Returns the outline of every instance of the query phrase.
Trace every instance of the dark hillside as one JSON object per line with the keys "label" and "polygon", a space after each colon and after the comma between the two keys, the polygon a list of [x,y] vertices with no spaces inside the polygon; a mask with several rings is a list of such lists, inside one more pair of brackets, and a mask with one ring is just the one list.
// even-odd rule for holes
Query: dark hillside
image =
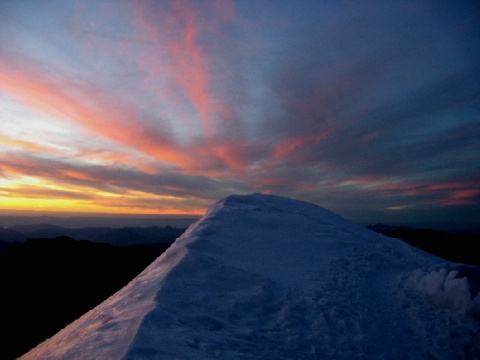
{"label": "dark hillside", "polygon": [[120,228],[102,227],[91,227],[69,228],[48,224],[24,224],[20,225],[15,225],[8,228],[0,227],[0,241],[11,242],[22,242],[28,238],[54,238],[63,236],[78,239],[88,240],[93,242],[108,243],[117,246],[125,246],[141,244],[171,243],[185,231],[185,228],[177,228],[169,226],[127,227]]}
{"label": "dark hillside", "polygon": [[123,287],[163,252],[171,244],[140,245],[125,247],[115,247],[111,245],[79,241],[66,237],[60,237],[53,239],[29,239],[23,243],[13,243],[0,262],[0,290],[2,295],[0,299],[0,328],[4,334],[8,334],[0,349],[0,359],[6,360],[15,358],[54,334]]}
{"label": "dark hillside", "polygon": [[3,256],[7,253],[9,249],[12,245],[13,244],[9,242],[5,242],[0,240],[0,261],[2,260]]}
{"label": "dark hillside", "polygon": [[480,234],[466,233],[450,233],[432,230],[433,229],[418,229],[406,227],[394,227],[378,224],[374,226],[369,226],[370,229],[383,234],[387,236],[400,239],[412,245],[432,254],[453,262],[461,263],[480,266],[480,257],[477,249],[480,242]]}

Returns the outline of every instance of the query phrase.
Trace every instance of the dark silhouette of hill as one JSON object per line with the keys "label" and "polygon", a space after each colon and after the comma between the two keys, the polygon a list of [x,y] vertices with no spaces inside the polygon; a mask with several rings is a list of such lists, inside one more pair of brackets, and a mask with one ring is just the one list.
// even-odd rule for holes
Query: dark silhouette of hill
{"label": "dark silhouette of hill", "polygon": [[52,239],[28,239],[23,243],[10,244],[4,256],[0,258],[0,272],[2,276],[0,282],[0,328],[3,334],[7,334],[6,341],[0,347],[0,360],[14,359],[54,334],[113,294],[124,286],[144,269],[164,251],[169,247],[170,243],[162,243],[121,247],[115,247],[109,244],[95,243],[83,240],[79,241],[66,237],[59,237]]}
{"label": "dark silhouette of hill", "polygon": [[169,226],[127,227],[120,228],[102,227],[93,227],[67,228],[50,224],[43,223],[41,224],[30,224],[14,225],[7,228],[0,227],[0,241],[9,242],[17,241],[21,242],[28,238],[52,238],[64,236],[79,239],[88,240],[94,242],[108,243],[115,246],[126,246],[138,244],[171,243],[186,230],[183,228],[177,228]]}
{"label": "dark silhouette of hill", "polygon": [[9,242],[0,241],[0,261],[2,260],[3,256],[7,253],[9,249],[12,245],[12,244],[13,243]]}
{"label": "dark silhouette of hill", "polygon": [[468,233],[451,233],[427,229],[418,229],[407,227],[398,227],[379,224],[367,227],[370,229],[383,234],[387,236],[400,239],[418,248],[449,261],[473,265],[480,266],[480,259],[477,248],[480,243],[480,234]]}

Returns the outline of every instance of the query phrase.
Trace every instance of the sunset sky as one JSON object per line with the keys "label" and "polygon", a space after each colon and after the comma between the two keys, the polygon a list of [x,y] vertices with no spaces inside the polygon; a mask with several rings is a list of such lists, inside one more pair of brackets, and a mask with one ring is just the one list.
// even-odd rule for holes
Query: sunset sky
{"label": "sunset sky", "polygon": [[230,194],[269,193],[313,202],[361,223],[381,222],[410,225],[472,227],[480,223],[480,10],[474,1],[226,1],[145,1],[57,0],[42,1],[8,0],[0,2],[0,208],[6,213],[21,210],[103,213],[202,215],[209,204]]}

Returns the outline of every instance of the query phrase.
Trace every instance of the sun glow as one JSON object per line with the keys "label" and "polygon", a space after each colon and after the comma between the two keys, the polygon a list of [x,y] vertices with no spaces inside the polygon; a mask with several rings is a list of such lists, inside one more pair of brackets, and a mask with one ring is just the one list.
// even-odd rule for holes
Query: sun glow
{"label": "sun glow", "polygon": [[68,199],[40,198],[14,197],[10,195],[6,196],[0,192],[0,208],[15,211],[31,211],[86,213],[110,214],[153,215],[183,215],[200,216],[204,214],[204,208],[182,209],[176,208],[174,204],[159,204],[158,208],[153,207],[147,209],[140,203],[132,202],[122,197],[116,196],[111,196],[108,200],[106,195],[103,199],[87,200]]}
{"label": "sun glow", "polygon": [[184,198],[168,195],[158,195],[140,191],[112,189],[112,191],[102,190],[85,187],[75,188],[50,182],[44,179],[32,176],[17,176],[13,178],[0,178],[0,208],[13,210],[82,212],[98,213],[129,214],[190,215],[194,216],[203,215],[204,210],[202,206],[187,204]]}
{"label": "sun glow", "polygon": [[44,211],[94,211],[95,206],[83,204],[77,201],[68,199],[32,199],[21,197],[0,196],[0,203],[2,204],[2,208],[13,210],[21,210]]}

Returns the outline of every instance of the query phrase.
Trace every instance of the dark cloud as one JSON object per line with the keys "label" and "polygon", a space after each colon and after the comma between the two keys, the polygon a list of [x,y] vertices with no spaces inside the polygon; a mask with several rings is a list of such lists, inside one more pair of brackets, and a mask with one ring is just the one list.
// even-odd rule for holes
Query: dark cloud
{"label": "dark cloud", "polygon": [[[277,72],[270,82],[283,109],[282,117],[265,122],[264,132],[273,132],[276,139],[293,138],[306,133],[325,134],[323,141],[313,141],[314,137],[306,137],[304,143],[285,160],[309,166],[328,164],[335,173],[347,169],[349,175],[407,176],[422,172],[425,165],[432,157],[443,156],[471,142],[467,133],[477,126],[471,123],[479,120],[472,117],[472,110],[478,107],[480,92],[479,53],[464,48],[462,53],[449,54],[457,48],[457,42],[469,31],[458,33],[461,27],[454,20],[445,22],[446,28],[440,28],[442,21],[434,15],[425,13],[421,5],[407,3],[399,13],[395,7],[388,7],[388,12],[372,9],[354,14],[348,11],[335,21],[335,31],[326,34],[321,24],[317,32],[308,31],[296,35],[300,40],[292,39],[293,52],[284,53],[277,63]],[[467,150],[462,156],[472,156]],[[444,9],[432,9],[442,13]],[[452,36],[449,31],[458,32]]]}

